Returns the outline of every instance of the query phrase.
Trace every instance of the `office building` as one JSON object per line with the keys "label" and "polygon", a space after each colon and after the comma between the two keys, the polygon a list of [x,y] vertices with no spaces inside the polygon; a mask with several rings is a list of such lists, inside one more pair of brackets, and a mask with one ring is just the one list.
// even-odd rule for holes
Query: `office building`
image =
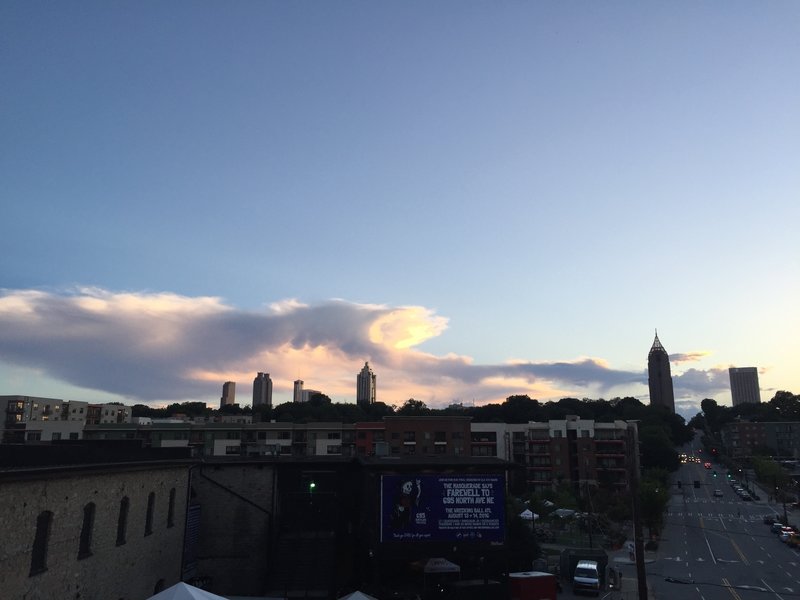
{"label": "office building", "polygon": [[[303,380],[295,380],[294,383],[293,398],[293,402],[304,402],[303,390],[304,382]],[[305,399],[307,400],[307,396]]]}
{"label": "office building", "polygon": [[272,400],[273,384],[269,374],[267,373],[259,372],[253,382],[253,395],[252,408],[263,405],[272,408]]}
{"label": "office building", "polygon": [[235,382],[228,381],[223,384],[222,396],[220,400],[220,408],[227,405],[231,405],[235,404]]}
{"label": "office building", "polygon": [[365,365],[357,376],[357,385],[356,402],[358,406],[368,406],[376,402],[376,376],[369,367],[368,362],[365,362]]}
{"label": "office building", "polygon": [[733,367],[729,369],[729,375],[732,401],[732,405],[736,406],[747,403],[761,403],[757,368],[753,367],[747,367],[737,368]]}
{"label": "office building", "polygon": [[650,406],[663,406],[673,413],[675,412],[674,403],[674,393],[668,354],[660,341],[656,332],[655,338],[648,356],[648,378],[650,401]]}

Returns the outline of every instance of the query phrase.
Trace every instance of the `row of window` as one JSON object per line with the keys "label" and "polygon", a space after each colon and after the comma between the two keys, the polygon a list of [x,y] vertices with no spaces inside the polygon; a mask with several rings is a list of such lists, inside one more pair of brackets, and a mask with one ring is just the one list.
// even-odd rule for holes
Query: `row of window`
{"label": "row of window", "polygon": [[[36,528],[31,555],[31,564],[29,576],[34,576],[47,570],[48,545],[53,524],[53,513],[49,511],[44,511],[37,516]],[[96,506],[94,502],[89,502],[84,507],[77,559],[81,560],[92,556],[92,545],[95,520]],[[126,544],[128,537],[128,519],[130,507],[130,499],[126,496],[120,500],[117,522],[116,546],[120,546]],[[144,537],[153,534],[153,525],[156,497],[155,492],[150,492],[148,496],[145,518]],[[167,529],[175,526],[175,508],[176,492],[175,488],[171,488],[169,494],[166,524]]]}

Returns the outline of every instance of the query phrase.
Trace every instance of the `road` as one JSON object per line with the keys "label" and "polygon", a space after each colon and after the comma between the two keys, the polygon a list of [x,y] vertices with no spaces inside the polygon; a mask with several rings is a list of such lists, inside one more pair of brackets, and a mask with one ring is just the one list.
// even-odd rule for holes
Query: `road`
{"label": "road", "polygon": [[[763,600],[768,597],[783,600],[800,597],[800,555],[781,541],[763,521],[764,515],[777,513],[763,498],[759,501],[743,501],[735,493],[728,482],[724,469],[715,463],[709,470],[701,464],[690,462],[682,465],[673,478],[673,482],[682,481],[681,489],[674,485],[660,545],[654,561],[646,565],[649,586],[657,599],[673,598],[711,600]],[[723,497],[714,497],[714,490],[720,490]],[[693,486],[695,479],[701,483],[699,489]],[[694,442],[694,452],[698,450],[700,442]],[[719,473],[714,478],[713,469]]]}

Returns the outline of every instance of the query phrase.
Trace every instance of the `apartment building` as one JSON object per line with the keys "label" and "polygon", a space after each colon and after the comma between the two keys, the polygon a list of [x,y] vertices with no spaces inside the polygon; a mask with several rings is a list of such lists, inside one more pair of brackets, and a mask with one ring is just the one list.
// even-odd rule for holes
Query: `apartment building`
{"label": "apartment building", "polygon": [[752,456],[759,449],[789,459],[800,459],[800,422],[760,422],[736,421],[723,426],[721,430],[722,441],[728,455],[734,458],[742,458]]}
{"label": "apartment building", "polygon": [[477,423],[471,424],[471,456],[497,457],[524,466],[527,487],[534,491],[554,487],[561,483],[569,483],[579,491],[587,486],[605,485],[626,490],[629,484],[628,474],[633,455],[630,451],[629,427],[634,426],[624,421],[605,423],[569,416],[563,420],[552,420],[548,422],[530,422],[526,424]]}
{"label": "apartment building", "polygon": [[67,401],[59,399],[16,395],[0,396],[0,413],[3,423],[2,443],[44,442],[81,439],[85,425],[91,424],[129,423],[132,418],[132,407],[114,403],[100,404],[81,401]]}

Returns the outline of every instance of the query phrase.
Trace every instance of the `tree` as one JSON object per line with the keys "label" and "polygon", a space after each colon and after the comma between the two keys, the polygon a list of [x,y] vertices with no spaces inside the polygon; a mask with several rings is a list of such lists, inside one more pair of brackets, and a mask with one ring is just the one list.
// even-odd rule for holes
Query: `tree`
{"label": "tree", "polygon": [[651,537],[659,533],[663,524],[663,516],[669,500],[669,488],[660,481],[653,479],[646,478],[641,481],[639,492],[642,520],[643,524],[650,530]]}
{"label": "tree", "polygon": [[410,416],[422,416],[431,414],[431,411],[424,402],[409,398],[397,411],[397,415]]}
{"label": "tree", "polygon": [[639,434],[642,468],[646,469],[653,468],[660,468],[671,472],[677,470],[680,465],[680,460],[672,442],[662,427],[644,426],[639,429]]}

